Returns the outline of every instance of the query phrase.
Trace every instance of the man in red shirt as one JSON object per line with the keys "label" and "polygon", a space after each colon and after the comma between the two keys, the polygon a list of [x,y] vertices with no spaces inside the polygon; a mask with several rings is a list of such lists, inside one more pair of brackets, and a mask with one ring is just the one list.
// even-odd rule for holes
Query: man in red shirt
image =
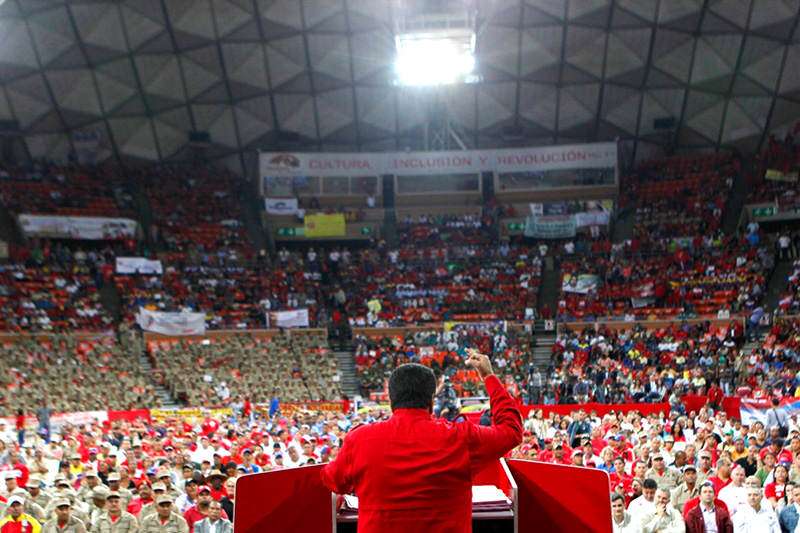
{"label": "man in red shirt", "polygon": [[717,494],[726,486],[731,483],[731,479],[730,475],[731,471],[731,461],[725,457],[721,457],[717,462],[717,473],[706,480],[713,483],[715,488],[715,494]]}
{"label": "man in red shirt", "polygon": [[471,479],[474,474],[518,445],[522,439],[521,416],[513,400],[493,372],[488,357],[469,348],[467,365],[475,369],[484,383],[489,396],[493,425],[489,427],[466,423],[454,424],[432,418],[433,398],[437,385],[433,372],[427,367],[415,363],[401,365],[393,371],[389,380],[389,392],[393,415],[389,420],[359,427],[348,434],[336,459],[321,470],[322,483],[340,495],[354,492],[359,498],[359,532],[403,533],[416,530],[429,533],[471,531]]}
{"label": "man in red shirt", "polygon": [[[183,515],[183,517],[186,521],[190,532],[192,532],[194,523],[204,519],[209,515],[209,505],[212,500],[211,490],[210,487],[204,485],[197,488],[197,503],[188,509]],[[226,512],[222,509],[222,518],[228,519]]]}

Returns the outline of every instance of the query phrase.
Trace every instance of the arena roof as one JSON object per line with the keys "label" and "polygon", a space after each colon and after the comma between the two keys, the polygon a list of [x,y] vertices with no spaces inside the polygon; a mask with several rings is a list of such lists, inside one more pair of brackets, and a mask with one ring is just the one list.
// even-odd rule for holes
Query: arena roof
{"label": "arena roof", "polygon": [[417,148],[433,99],[439,102],[470,148],[614,139],[648,139],[662,143],[668,136],[653,129],[655,118],[673,117],[680,126],[671,138],[679,145],[715,146],[733,144],[755,150],[769,131],[783,132],[800,118],[800,44],[798,34],[799,0],[479,0],[476,23],[479,82],[436,90],[400,87],[393,82],[395,0],[147,0],[109,1],[6,0],[0,7],[0,120],[17,120],[30,156],[63,157],[73,142],[73,132],[99,132],[102,153],[154,160],[185,156],[189,130],[210,132],[214,154],[234,154],[258,148],[345,151]]}

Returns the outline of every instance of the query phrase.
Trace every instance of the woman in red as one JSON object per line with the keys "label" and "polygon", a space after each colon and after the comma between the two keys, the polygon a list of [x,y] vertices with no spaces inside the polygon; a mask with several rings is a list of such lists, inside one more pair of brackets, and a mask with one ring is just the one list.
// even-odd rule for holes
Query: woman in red
{"label": "woman in red", "polygon": [[764,496],[771,502],[773,509],[777,507],[779,500],[783,498],[788,478],[788,468],[783,464],[778,464],[774,470],[774,481],[765,485],[764,490]]}

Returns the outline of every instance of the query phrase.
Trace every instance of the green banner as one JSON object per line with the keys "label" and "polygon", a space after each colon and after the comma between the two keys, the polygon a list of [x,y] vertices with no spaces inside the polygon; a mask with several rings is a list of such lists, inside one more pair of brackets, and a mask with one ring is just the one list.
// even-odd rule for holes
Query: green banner
{"label": "green banner", "polygon": [[764,207],[757,207],[752,209],[752,217],[770,217],[775,215],[777,211],[775,206],[766,206]]}
{"label": "green banner", "polygon": [[305,236],[305,227],[282,227],[277,229],[276,234],[279,236]]}

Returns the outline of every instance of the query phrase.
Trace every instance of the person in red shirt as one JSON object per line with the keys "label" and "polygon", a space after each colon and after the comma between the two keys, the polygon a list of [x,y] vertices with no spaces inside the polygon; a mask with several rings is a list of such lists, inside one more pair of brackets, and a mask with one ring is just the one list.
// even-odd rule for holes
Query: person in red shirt
{"label": "person in red shirt", "polygon": [[489,394],[493,425],[488,427],[467,423],[454,423],[432,418],[433,400],[438,381],[430,368],[414,363],[401,365],[392,372],[389,381],[389,394],[393,415],[389,420],[361,426],[347,435],[336,459],[321,469],[321,482],[334,492],[341,494],[355,493],[359,498],[359,533],[401,533],[416,530],[428,533],[447,532],[470,532],[472,515],[471,496],[472,475],[507,453],[522,442],[522,419],[514,401],[494,374],[488,356],[469,348],[467,365],[475,369]]}
{"label": "person in red shirt", "polygon": [[779,500],[783,498],[786,488],[786,483],[788,479],[788,468],[785,463],[777,464],[774,470],[774,481],[765,485],[764,490],[764,496],[772,505],[772,509],[776,508]]}
{"label": "person in red shirt", "polygon": [[149,483],[144,482],[139,485],[138,490],[139,495],[130,502],[127,507],[127,511],[137,517],[141,510],[145,505],[154,501],[153,497],[152,488]]}
{"label": "person in red shirt", "polygon": [[707,481],[712,482],[715,488],[715,494],[719,494],[719,491],[726,486],[731,483],[731,475],[730,477],[732,463],[727,457],[722,457],[717,460],[717,469],[716,474],[708,478]]}
{"label": "person in red shirt", "polygon": [[212,499],[218,501],[223,497],[228,495],[224,487],[224,482],[227,478],[227,476],[217,469],[213,469],[206,478],[208,484]]}
{"label": "person in red shirt", "polygon": [[[213,499],[210,487],[204,485],[197,488],[197,503],[191,507],[183,514],[183,518],[186,520],[190,533],[192,532],[194,523],[204,519],[208,516],[209,509],[209,505]],[[227,520],[228,516],[224,510],[222,510],[222,518]]]}
{"label": "person in red shirt", "polygon": [[211,418],[211,413],[205,410],[203,415],[204,419],[201,425],[202,435],[210,436],[218,431],[220,426],[219,422],[216,420]]}

